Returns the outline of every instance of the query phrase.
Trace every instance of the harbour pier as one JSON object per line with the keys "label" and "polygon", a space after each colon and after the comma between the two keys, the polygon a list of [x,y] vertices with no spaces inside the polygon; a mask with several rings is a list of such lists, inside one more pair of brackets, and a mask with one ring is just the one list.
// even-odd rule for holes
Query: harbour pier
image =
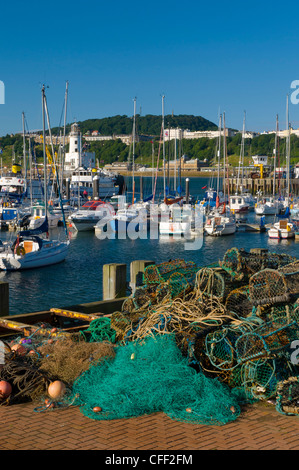
{"label": "harbour pier", "polygon": [[[235,194],[240,186],[245,190],[249,191],[252,195],[256,195],[259,191],[265,196],[270,196],[274,194],[286,194],[287,188],[287,181],[285,178],[277,179],[277,177],[274,183],[274,177],[260,178],[254,178],[246,177],[238,179],[237,176],[230,176],[227,180],[228,189],[230,194]],[[290,179],[290,190],[293,195],[298,196],[299,194],[299,179]]]}

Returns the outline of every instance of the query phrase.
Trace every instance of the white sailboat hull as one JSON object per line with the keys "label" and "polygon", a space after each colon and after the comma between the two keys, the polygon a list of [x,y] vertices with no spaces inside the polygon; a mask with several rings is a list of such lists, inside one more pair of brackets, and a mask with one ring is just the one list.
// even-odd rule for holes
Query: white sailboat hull
{"label": "white sailboat hull", "polygon": [[159,226],[159,230],[160,234],[165,235],[179,235],[177,234],[183,235],[188,233],[192,230],[191,229],[190,223],[186,222],[160,222]]}
{"label": "white sailboat hull", "polygon": [[48,241],[43,243],[43,247],[38,251],[34,251],[21,256],[11,253],[2,253],[0,256],[0,270],[10,271],[21,270],[36,268],[47,266],[59,263],[65,260],[68,251],[69,243],[68,241],[64,242],[54,242]]}

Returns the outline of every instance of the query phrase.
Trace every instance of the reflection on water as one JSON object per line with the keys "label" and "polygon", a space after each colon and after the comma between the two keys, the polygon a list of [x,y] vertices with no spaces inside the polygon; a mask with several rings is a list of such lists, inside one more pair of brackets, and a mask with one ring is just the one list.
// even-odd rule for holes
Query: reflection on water
{"label": "reflection on water", "polygon": [[[202,237],[202,246],[195,250],[185,250],[186,239],[140,239],[132,240],[128,238],[123,240],[115,239],[107,239],[101,240],[92,232],[83,232],[72,235],[69,252],[65,261],[61,264],[28,271],[7,273],[0,272],[0,281],[9,281],[10,291],[10,313],[14,314],[45,310],[54,307],[64,307],[83,302],[93,302],[102,298],[102,274],[103,264],[114,263],[126,263],[128,282],[130,271],[129,266],[131,261],[138,259],[151,260],[159,263],[173,259],[183,259],[193,261],[200,267],[213,263],[222,259],[226,251],[233,247],[243,248],[249,251],[252,247],[265,248],[280,253],[285,252],[299,257],[299,244],[294,240],[281,240],[269,239],[267,233],[239,231],[232,235],[214,238],[206,236]],[[197,184],[198,194],[203,193],[201,189],[207,180],[199,178],[195,179],[190,178],[190,187]],[[260,219],[253,212],[245,216],[248,222],[259,223]],[[3,241],[13,236],[11,232],[0,232],[0,237]],[[63,238],[64,232],[61,228],[50,234]],[[273,221],[273,217],[269,215],[266,219],[266,224]]]}

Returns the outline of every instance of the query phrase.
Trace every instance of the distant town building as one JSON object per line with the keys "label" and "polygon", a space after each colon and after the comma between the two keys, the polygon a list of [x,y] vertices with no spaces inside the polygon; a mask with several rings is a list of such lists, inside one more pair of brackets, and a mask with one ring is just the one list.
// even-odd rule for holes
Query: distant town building
{"label": "distant town building", "polygon": [[170,170],[177,170],[177,172],[180,167],[182,171],[199,171],[202,167],[206,167],[208,162],[204,161],[200,161],[198,158],[191,159],[184,155],[180,159],[168,161],[165,161],[165,168],[168,169],[168,164]]}
{"label": "distant town building", "polygon": [[[281,130],[277,133],[278,137],[282,138],[286,138],[289,134],[289,130],[287,129],[283,130]],[[298,138],[299,136],[299,129],[296,129],[290,128],[290,135],[296,135]],[[264,131],[259,135],[275,134],[276,132],[275,130],[270,130],[272,131]]]}
{"label": "distant town building", "polygon": [[[205,131],[195,131],[185,130],[177,128],[169,128],[164,130],[164,140],[183,139],[191,139],[206,138],[213,139],[219,137],[219,130],[213,131],[209,130]],[[225,132],[226,137],[230,137],[235,135],[235,132],[227,128]],[[221,136],[224,136],[224,131],[222,128],[221,132]]]}

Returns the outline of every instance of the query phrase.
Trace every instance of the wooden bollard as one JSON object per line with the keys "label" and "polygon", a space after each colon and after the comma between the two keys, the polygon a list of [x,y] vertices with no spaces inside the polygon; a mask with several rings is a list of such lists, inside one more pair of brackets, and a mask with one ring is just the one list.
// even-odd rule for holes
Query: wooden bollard
{"label": "wooden bollard", "polygon": [[117,298],[126,297],[126,268],[127,268],[126,264],[115,264],[107,264],[103,265],[103,300],[109,300]]}
{"label": "wooden bollard", "polygon": [[143,274],[146,267],[155,263],[154,261],[144,260],[137,260],[130,263],[130,286],[132,290],[133,294],[135,290],[138,286],[142,285],[143,278]]}
{"label": "wooden bollard", "polygon": [[0,282],[0,316],[8,316],[9,314],[9,283],[7,282]]}

